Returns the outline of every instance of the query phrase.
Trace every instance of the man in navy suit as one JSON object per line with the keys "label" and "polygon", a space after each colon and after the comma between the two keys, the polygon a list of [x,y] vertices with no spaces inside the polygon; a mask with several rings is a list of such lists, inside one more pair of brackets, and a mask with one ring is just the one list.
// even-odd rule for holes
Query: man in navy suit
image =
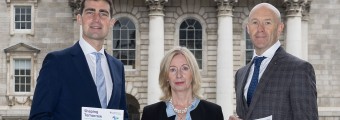
{"label": "man in navy suit", "polygon": [[115,22],[112,18],[112,5],[111,0],[84,0],[81,4],[80,12],[77,16],[77,21],[82,27],[82,36],[76,44],[69,48],[59,51],[49,53],[44,60],[38,77],[29,118],[31,120],[49,119],[60,120],[80,120],[82,115],[82,107],[91,107],[107,109],[117,109],[124,110],[124,119],[128,118],[126,103],[124,65],[118,60],[105,52],[103,46],[104,40],[108,33],[110,28]]}
{"label": "man in navy suit", "polygon": [[281,46],[281,44],[278,38],[283,31],[284,25],[281,21],[280,13],[273,5],[266,3],[261,3],[254,7],[249,14],[247,29],[255,49],[252,62],[241,68],[237,72],[235,76],[236,109],[237,116],[230,116],[228,120],[236,120],[240,119],[249,120],[259,119],[272,120],[318,120],[316,80],[313,66],[309,63],[294,56],[286,52]]}

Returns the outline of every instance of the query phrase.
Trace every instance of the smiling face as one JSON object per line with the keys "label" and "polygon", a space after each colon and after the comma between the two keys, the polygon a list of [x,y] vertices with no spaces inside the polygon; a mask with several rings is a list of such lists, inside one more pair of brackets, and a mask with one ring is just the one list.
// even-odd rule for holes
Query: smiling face
{"label": "smiling face", "polygon": [[268,4],[261,4],[259,5],[254,7],[250,13],[249,18],[249,20],[247,26],[247,30],[250,36],[255,49],[257,55],[260,55],[268,49],[274,44],[276,43],[283,29],[284,25],[280,21],[280,16],[276,8]]}
{"label": "smiling face", "polygon": [[192,71],[186,59],[183,54],[179,54],[175,56],[174,56],[172,60],[171,61],[169,71],[169,80],[170,86],[172,91],[176,92],[185,91],[191,91],[192,89],[191,85],[193,77],[192,75]]}
{"label": "smiling face", "polygon": [[83,31],[83,35],[82,35],[85,40],[89,42],[92,40],[98,40],[103,41],[108,34],[109,30],[110,27],[114,24],[114,20],[110,18],[110,7],[108,2],[101,0],[96,1],[92,0],[86,0],[84,4],[84,8],[82,12],[82,15],[78,14],[77,17],[77,21],[82,27]]}

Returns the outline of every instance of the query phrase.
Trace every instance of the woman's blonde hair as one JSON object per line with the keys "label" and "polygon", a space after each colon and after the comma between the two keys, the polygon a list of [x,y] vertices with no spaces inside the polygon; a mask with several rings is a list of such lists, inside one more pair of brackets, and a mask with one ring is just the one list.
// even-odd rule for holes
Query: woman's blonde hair
{"label": "woman's blonde hair", "polygon": [[174,56],[181,54],[182,55],[185,57],[188,64],[191,70],[191,71],[193,78],[192,82],[191,83],[192,89],[192,93],[193,97],[202,98],[202,96],[200,92],[201,84],[201,78],[199,68],[196,60],[193,54],[185,47],[183,47],[177,46],[173,48],[166,53],[161,62],[160,68],[159,79],[159,84],[161,89],[163,93],[162,98],[161,96],[160,100],[165,101],[170,99],[172,95],[170,85],[168,81],[169,79],[169,74],[170,64]]}

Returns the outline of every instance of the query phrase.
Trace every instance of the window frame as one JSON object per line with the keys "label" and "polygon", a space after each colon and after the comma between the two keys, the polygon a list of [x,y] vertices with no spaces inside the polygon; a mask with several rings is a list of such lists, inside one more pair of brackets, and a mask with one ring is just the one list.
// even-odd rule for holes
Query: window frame
{"label": "window frame", "polygon": [[[114,53],[113,51],[116,50],[121,51],[119,52],[124,51],[130,51],[134,50],[134,55],[135,53],[134,59],[131,59],[127,57],[126,59],[122,59],[124,60],[128,60],[126,61],[132,60],[134,61],[134,65],[135,66],[131,65],[124,64],[125,68],[128,69],[132,70],[137,68],[137,63],[136,65],[137,61],[137,29],[136,25],[137,26],[131,18],[127,17],[122,17],[115,19],[117,20],[115,24],[113,25],[112,30],[112,46],[111,44],[112,49],[112,56]],[[126,19],[130,20],[128,22],[132,23],[134,25],[134,29],[127,28],[128,32],[131,30],[133,30],[135,35],[134,36],[134,40],[133,38],[135,46],[134,49],[129,48],[125,49],[119,48],[120,49],[113,48],[115,38],[114,34],[113,36],[114,26],[120,19]],[[125,40],[129,41],[131,40],[133,40],[129,38]],[[121,58],[116,57],[117,59],[122,60]],[[120,34],[121,32],[121,27],[120,29]],[[121,39],[118,40],[122,41]],[[120,36],[121,38],[121,33]]]}
{"label": "window frame", "polygon": [[[32,85],[33,82],[32,75],[33,77],[32,73],[33,69],[31,68],[33,68],[33,64],[32,59],[31,57],[15,57],[13,58],[12,67],[12,77],[13,75],[11,82],[12,82],[11,86],[12,85],[11,87],[13,87],[12,91],[14,92],[12,93],[19,94],[32,93],[33,91],[32,92],[33,85],[32,87],[33,83]],[[24,92],[20,91],[21,90],[17,91],[15,90],[16,86],[15,77],[16,77],[15,72],[16,68],[15,63],[16,65],[16,60],[29,60],[30,64],[30,75],[29,73],[30,81],[30,91],[27,92],[25,89]],[[19,84],[22,84],[24,84],[22,83],[19,80]],[[25,85],[28,85],[26,84],[24,83]],[[20,86],[19,87],[20,89]]]}
{"label": "window frame", "polygon": [[[35,19],[34,15],[35,17],[35,5],[32,3],[12,3],[10,8],[11,12],[10,13],[10,35],[19,34],[27,34],[34,35],[34,29],[35,25],[34,23]],[[30,6],[31,8],[31,29],[16,29],[15,26],[15,7],[17,7],[18,6],[22,6],[22,7],[26,6]]]}

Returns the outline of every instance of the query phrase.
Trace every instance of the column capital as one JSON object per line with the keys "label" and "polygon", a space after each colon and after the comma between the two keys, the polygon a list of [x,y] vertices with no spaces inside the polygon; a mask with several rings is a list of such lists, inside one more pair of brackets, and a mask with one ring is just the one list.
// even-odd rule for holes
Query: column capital
{"label": "column capital", "polygon": [[218,16],[232,16],[233,7],[234,5],[238,0],[215,0],[216,3],[217,1],[217,6]]}
{"label": "column capital", "polygon": [[312,0],[308,0],[302,8],[302,20],[304,21],[308,21],[309,19],[309,14]]}
{"label": "column capital", "polygon": [[286,15],[287,17],[296,16],[300,16],[301,18],[302,14],[302,9],[305,5],[307,1],[308,0],[284,0],[284,7],[286,7]]}
{"label": "column capital", "polygon": [[70,8],[72,9],[73,13],[73,14],[74,19],[78,13],[80,13],[79,9],[80,11],[80,8],[81,0],[68,0],[69,2],[68,3]]}
{"label": "column capital", "polygon": [[150,14],[148,15],[159,16],[157,15],[164,16],[164,4],[168,1],[166,0],[146,0],[146,3],[149,8],[149,10]]}

